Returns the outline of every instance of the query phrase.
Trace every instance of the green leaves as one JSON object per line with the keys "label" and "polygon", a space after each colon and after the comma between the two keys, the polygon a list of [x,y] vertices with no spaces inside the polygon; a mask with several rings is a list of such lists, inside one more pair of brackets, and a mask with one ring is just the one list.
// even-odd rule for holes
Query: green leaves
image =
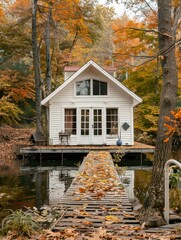
{"label": "green leaves", "polygon": [[38,229],[40,229],[40,227],[37,222],[34,221],[31,213],[25,212],[24,212],[21,210],[15,210],[17,211],[10,210],[11,212],[11,214],[6,217],[2,222],[2,233],[7,235],[8,231],[12,231],[18,235],[16,236],[23,236],[21,235],[32,237],[33,233]]}

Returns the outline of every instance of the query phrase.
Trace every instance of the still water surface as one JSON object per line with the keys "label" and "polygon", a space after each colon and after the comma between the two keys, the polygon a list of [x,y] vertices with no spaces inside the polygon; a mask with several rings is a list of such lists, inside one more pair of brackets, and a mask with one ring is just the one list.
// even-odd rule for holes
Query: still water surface
{"label": "still water surface", "polygon": [[[77,169],[70,168],[66,167],[62,168],[53,168],[49,167],[33,168],[26,167],[22,168],[20,176],[12,176],[14,175],[0,177],[0,205],[1,219],[6,215],[6,209],[18,209],[26,207],[31,207],[31,208],[35,206],[39,208],[43,205],[56,204],[64,194],[66,190],[70,185],[77,172]],[[149,183],[151,175],[151,170],[147,168],[142,170],[138,169],[127,169],[121,177],[124,183],[126,191],[131,201],[135,198],[135,191],[137,196],[142,202]]]}

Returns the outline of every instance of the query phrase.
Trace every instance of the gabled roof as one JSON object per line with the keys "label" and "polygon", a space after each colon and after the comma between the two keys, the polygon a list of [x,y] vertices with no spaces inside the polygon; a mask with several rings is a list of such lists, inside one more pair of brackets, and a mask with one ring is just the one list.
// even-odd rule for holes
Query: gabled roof
{"label": "gabled roof", "polygon": [[[64,71],[65,72],[74,72],[78,71],[81,67],[79,66],[65,66]],[[116,67],[112,66],[104,66],[106,67],[101,67],[108,72],[112,72],[116,71]]]}
{"label": "gabled roof", "polygon": [[61,85],[54,91],[44,99],[42,100],[41,104],[47,106],[48,106],[48,102],[58,93],[66,86],[71,82],[79,75],[90,66],[92,66],[95,68],[107,77],[113,82],[120,88],[126,92],[129,96],[133,98],[133,106],[135,106],[141,102],[142,102],[142,99],[135,94],[122,84],[116,79],[112,76],[105,70],[97,64],[92,60],[90,60],[84,65],[80,68]]}

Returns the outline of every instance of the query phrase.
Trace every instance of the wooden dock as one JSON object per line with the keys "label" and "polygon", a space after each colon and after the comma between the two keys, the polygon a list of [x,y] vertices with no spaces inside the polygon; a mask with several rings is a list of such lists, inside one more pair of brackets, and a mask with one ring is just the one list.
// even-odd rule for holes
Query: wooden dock
{"label": "wooden dock", "polygon": [[60,217],[57,220],[53,225],[51,229],[54,231],[60,231],[75,227],[77,231],[84,232],[93,232],[97,229],[104,229],[108,232],[120,233],[121,231],[128,232],[128,237],[135,228],[140,228],[139,221],[135,218],[135,214],[132,210],[132,206],[128,199],[121,182],[118,174],[114,166],[111,155],[108,151],[103,151],[99,152],[90,152],[84,160],[76,176],[71,185],[63,197],[55,207],[59,210]]}
{"label": "wooden dock", "polygon": [[107,151],[111,153],[114,153],[121,149],[123,149],[125,153],[154,153],[155,147],[150,145],[145,144],[138,142],[134,142],[134,145],[131,146],[127,145],[123,146],[119,146],[97,145],[98,146],[93,145],[89,146],[90,145],[81,146],[83,145],[78,146],[70,145],[58,145],[38,146],[35,145],[33,146],[28,146],[26,147],[22,146],[22,148],[20,150],[20,154],[52,154],[77,153],[88,153],[91,151]]}

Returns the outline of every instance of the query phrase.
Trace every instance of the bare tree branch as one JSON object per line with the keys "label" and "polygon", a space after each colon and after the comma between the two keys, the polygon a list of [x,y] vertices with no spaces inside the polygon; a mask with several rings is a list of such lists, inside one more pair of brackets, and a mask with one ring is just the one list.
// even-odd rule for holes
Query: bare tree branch
{"label": "bare tree branch", "polygon": [[112,32],[111,34],[113,34],[117,32],[123,30],[127,30],[125,29],[130,30],[128,29],[134,30],[147,32],[151,32],[165,36],[172,38],[172,36],[167,34],[164,34],[158,31],[153,29],[149,29],[135,28],[134,27],[126,28],[122,27],[124,28],[120,28]]}
{"label": "bare tree branch", "polygon": [[144,0],[144,1],[149,8],[153,11],[154,11],[154,10],[146,0]]}

